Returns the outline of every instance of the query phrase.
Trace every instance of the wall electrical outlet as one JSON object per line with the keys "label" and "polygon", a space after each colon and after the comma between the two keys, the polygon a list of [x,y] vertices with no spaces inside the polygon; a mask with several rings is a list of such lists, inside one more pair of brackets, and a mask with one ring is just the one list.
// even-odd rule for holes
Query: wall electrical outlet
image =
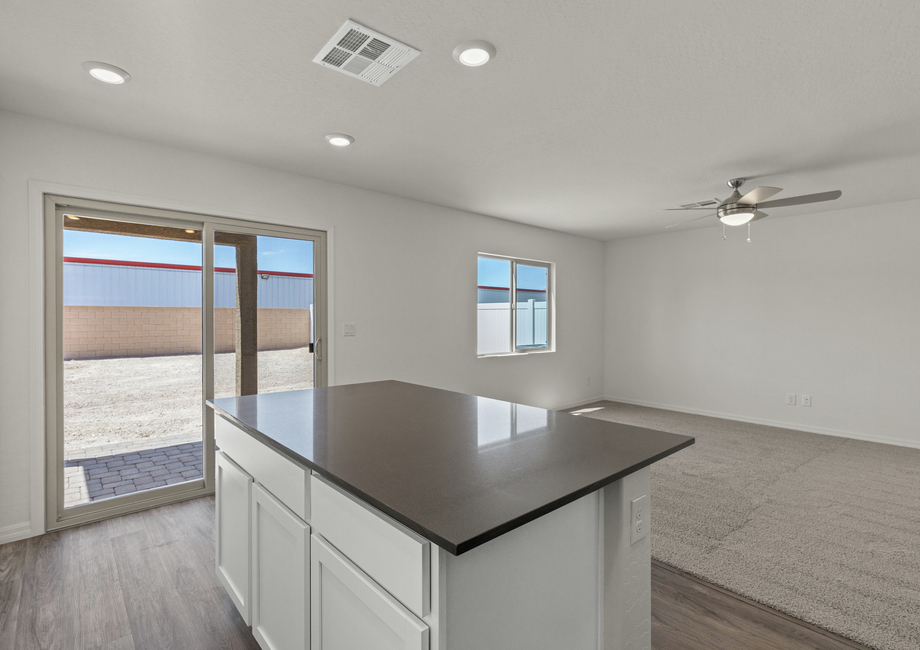
{"label": "wall electrical outlet", "polygon": [[788,393],[786,397],[786,404],[789,405],[796,405],[796,394],[792,393]]}
{"label": "wall electrical outlet", "polygon": [[809,395],[802,395],[802,406],[807,407],[811,407],[812,405],[811,396]]}
{"label": "wall electrical outlet", "polygon": [[344,336],[348,337],[349,336],[356,336],[356,327],[355,323],[344,323]]}
{"label": "wall electrical outlet", "polygon": [[649,495],[644,495],[631,501],[630,530],[630,544],[634,544],[644,538],[648,536],[650,523],[649,514]]}

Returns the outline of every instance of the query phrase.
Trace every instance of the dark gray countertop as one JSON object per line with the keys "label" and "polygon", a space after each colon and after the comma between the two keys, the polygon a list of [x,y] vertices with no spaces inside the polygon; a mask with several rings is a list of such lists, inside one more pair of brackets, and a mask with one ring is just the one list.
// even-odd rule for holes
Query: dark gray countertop
{"label": "dark gray countertop", "polygon": [[304,465],[456,556],[653,463],[695,442],[693,438],[396,381],[386,381],[210,400],[215,411],[298,464]]}

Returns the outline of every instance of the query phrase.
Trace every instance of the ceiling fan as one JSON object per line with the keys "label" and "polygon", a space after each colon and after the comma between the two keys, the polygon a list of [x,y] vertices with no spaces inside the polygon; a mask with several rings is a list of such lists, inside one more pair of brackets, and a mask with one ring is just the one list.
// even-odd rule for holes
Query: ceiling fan
{"label": "ceiling fan", "polygon": [[727,181],[727,185],[734,190],[731,196],[723,200],[715,199],[680,206],[668,210],[705,210],[710,211],[715,210],[715,214],[708,214],[692,219],[669,225],[665,228],[670,228],[701,219],[717,216],[725,226],[740,226],[769,216],[759,208],[785,207],[838,199],[843,194],[839,190],[766,201],[770,197],[782,191],[781,188],[760,186],[741,196],[739,189],[745,182],[746,178],[736,178]]}

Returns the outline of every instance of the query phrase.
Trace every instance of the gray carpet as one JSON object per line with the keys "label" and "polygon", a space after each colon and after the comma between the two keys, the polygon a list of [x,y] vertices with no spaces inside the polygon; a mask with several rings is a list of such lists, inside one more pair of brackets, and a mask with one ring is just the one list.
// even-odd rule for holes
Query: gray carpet
{"label": "gray carpet", "polygon": [[694,436],[697,444],[651,466],[652,555],[656,559],[793,616],[879,650],[920,650],[920,450],[610,402],[601,402],[570,411],[591,417]]}

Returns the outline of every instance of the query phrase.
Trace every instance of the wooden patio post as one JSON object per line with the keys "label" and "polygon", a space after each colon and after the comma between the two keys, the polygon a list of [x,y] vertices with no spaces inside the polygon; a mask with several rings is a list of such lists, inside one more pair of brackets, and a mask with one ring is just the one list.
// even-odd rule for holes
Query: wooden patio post
{"label": "wooden patio post", "polygon": [[257,236],[243,235],[236,235],[236,264],[237,268],[236,297],[236,333],[235,340],[236,362],[236,395],[250,395],[258,393],[258,353],[257,348],[258,340],[257,305],[258,283],[257,260]]}

